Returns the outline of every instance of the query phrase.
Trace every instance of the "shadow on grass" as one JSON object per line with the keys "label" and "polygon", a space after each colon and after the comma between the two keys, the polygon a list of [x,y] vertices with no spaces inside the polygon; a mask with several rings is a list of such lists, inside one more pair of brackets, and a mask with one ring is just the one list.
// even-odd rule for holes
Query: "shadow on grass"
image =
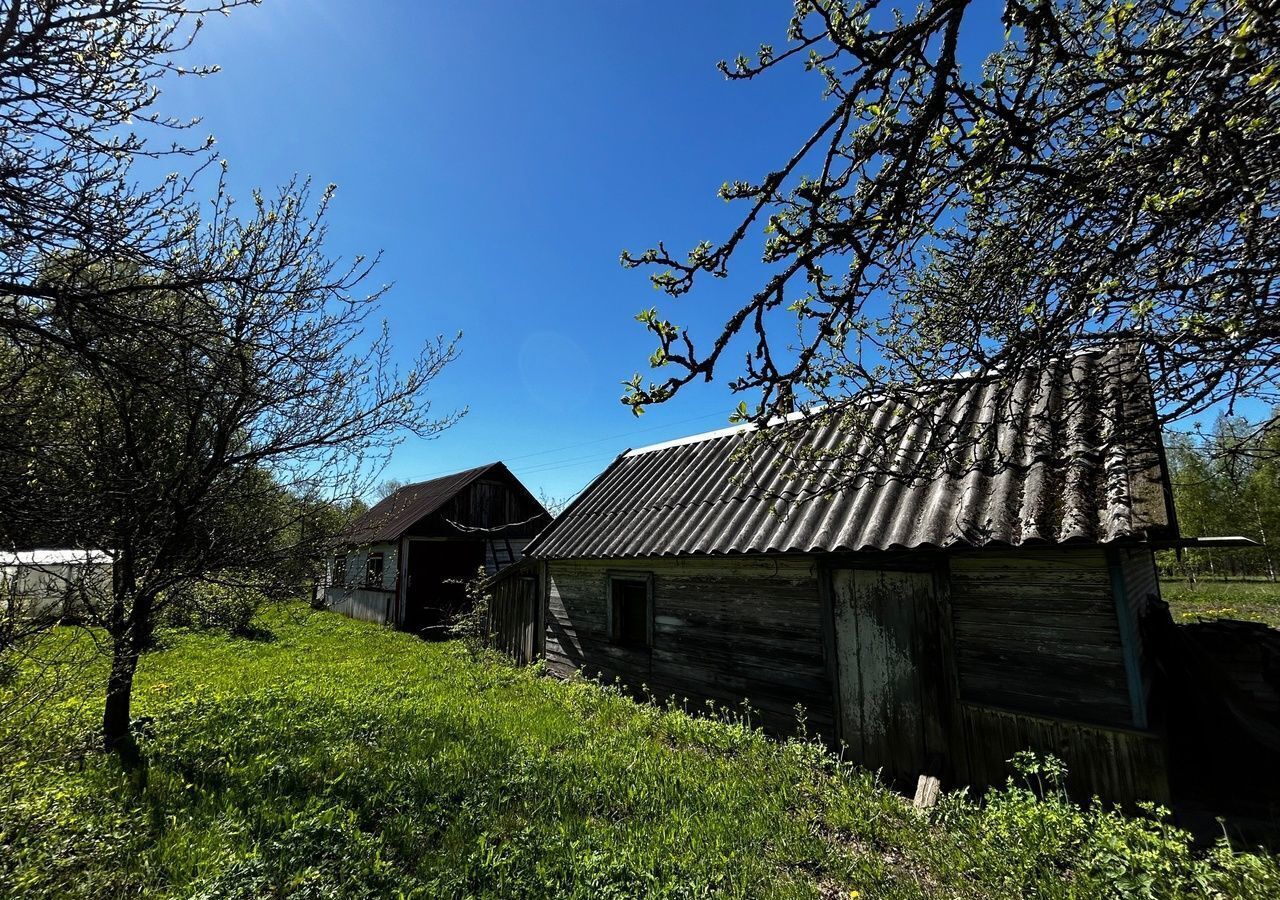
{"label": "shadow on grass", "polygon": [[234,629],[229,633],[232,638],[261,643],[273,643],[278,639],[274,631],[267,627],[257,623],[252,623],[247,626]]}

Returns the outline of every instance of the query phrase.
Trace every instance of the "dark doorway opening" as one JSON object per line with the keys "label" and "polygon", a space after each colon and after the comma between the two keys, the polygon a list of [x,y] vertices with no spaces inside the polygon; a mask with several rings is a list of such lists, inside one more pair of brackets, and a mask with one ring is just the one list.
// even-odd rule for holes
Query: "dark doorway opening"
{"label": "dark doorway opening", "polygon": [[465,582],[474,578],[485,559],[484,543],[480,541],[417,541],[409,540],[407,552],[404,629],[431,638],[446,638],[445,629],[454,615],[466,606]]}

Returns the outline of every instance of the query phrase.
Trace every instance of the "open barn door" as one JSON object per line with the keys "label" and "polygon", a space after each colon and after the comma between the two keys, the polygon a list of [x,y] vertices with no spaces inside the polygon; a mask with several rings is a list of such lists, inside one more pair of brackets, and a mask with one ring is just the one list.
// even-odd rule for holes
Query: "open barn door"
{"label": "open barn door", "polygon": [[854,760],[869,768],[880,769],[904,786],[910,786],[921,773],[937,774],[946,751],[940,638],[933,572],[848,567],[831,571],[840,726],[842,739]]}

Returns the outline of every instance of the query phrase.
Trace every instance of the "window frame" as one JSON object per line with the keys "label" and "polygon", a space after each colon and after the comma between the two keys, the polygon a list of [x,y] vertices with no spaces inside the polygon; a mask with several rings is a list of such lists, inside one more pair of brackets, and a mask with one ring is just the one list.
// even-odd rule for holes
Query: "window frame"
{"label": "window frame", "polygon": [[[654,600],[654,577],[653,572],[620,570],[606,571],[604,596],[606,637],[610,645],[631,650],[651,651],[654,645],[654,621],[655,617]],[[645,634],[643,642],[621,640],[616,634],[614,584],[619,582],[640,582],[644,584],[646,601],[645,618]]]}
{"label": "window frame", "polygon": [[348,555],[345,553],[334,555],[332,562],[332,572],[331,583],[335,585],[345,585],[347,581]]}
{"label": "window frame", "polygon": [[[369,588],[382,589],[384,585],[385,567],[385,553],[381,551],[366,553],[364,587]],[[376,582],[372,574],[371,567],[376,560],[378,572]]]}

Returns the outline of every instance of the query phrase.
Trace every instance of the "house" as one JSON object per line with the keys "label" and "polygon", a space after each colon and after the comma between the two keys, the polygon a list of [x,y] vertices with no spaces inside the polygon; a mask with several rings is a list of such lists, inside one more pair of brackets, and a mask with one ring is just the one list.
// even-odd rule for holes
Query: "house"
{"label": "house", "polygon": [[[1145,365],[1135,352],[1115,346],[1085,352],[1015,376],[977,375],[952,380],[925,406],[883,397],[860,405],[853,425],[847,418],[816,416],[787,422],[785,441],[743,426],[624,452],[526,550],[526,562],[493,586],[505,626],[555,673],[586,672],[664,696],[754,710],[755,720],[776,733],[795,729],[800,706],[808,729],[844,746],[845,755],[908,788],[926,773],[952,784],[1002,784],[1012,755],[1026,748],[1055,753],[1068,764],[1075,793],[1119,800],[1166,798],[1166,756],[1150,657],[1144,646],[1144,618],[1159,595],[1153,551],[1179,542],[1167,470]],[[822,464],[818,449],[843,447],[857,460],[881,460],[863,470]],[[502,645],[522,644],[510,634],[499,634]]]}
{"label": "house", "polygon": [[341,537],[340,548],[329,562],[328,583],[324,591],[326,605],[350,616],[429,634],[438,633],[465,604],[465,581],[474,578],[482,567],[491,574],[519,558],[526,543],[549,522],[551,516],[502,462],[495,463],[399,488],[359,517]]}

